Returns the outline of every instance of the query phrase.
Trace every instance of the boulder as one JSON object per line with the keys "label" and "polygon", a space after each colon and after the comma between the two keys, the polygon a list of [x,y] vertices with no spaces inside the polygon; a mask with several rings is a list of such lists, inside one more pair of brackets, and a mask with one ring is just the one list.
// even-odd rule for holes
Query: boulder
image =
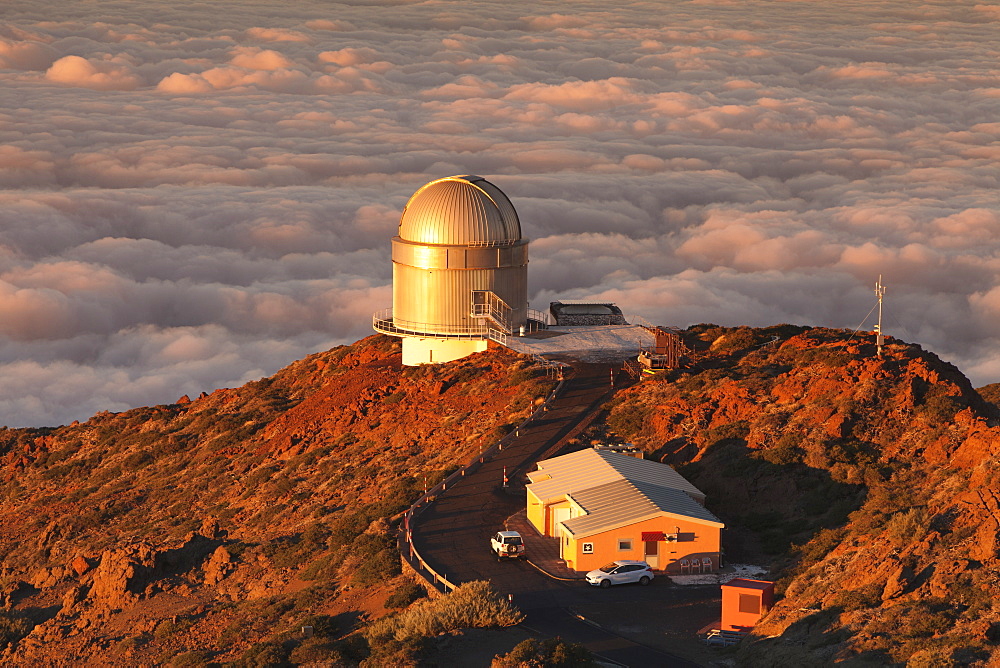
{"label": "boulder", "polygon": [[100,563],[94,573],[93,585],[88,596],[97,604],[103,607],[114,609],[122,609],[136,602],[144,588],[149,575],[155,565],[157,552],[146,544],[141,544],[122,548],[106,550],[102,555]]}
{"label": "boulder", "polygon": [[881,597],[884,602],[902,595],[913,579],[914,575],[913,571],[908,567],[900,565],[890,576],[887,581]]}
{"label": "boulder", "polygon": [[79,555],[70,562],[69,567],[77,576],[81,576],[91,570],[92,566],[89,560],[85,556]]}
{"label": "boulder", "polygon": [[53,567],[51,568],[43,568],[37,571],[30,580],[30,584],[38,589],[46,589],[55,586],[62,578],[65,570],[61,567]]}
{"label": "boulder", "polygon": [[207,562],[204,569],[205,574],[204,581],[206,585],[216,585],[235,569],[231,556],[227,549],[223,546],[219,546],[212,554],[210,558]]}

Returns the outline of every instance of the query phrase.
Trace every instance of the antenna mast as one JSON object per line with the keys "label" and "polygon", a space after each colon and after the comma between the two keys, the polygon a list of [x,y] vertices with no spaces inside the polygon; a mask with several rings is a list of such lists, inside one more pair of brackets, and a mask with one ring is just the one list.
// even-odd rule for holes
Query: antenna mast
{"label": "antenna mast", "polygon": [[877,351],[878,356],[881,357],[884,338],[882,331],[882,309],[883,297],[885,292],[885,288],[881,283],[882,276],[880,275],[875,287],[875,294],[878,300],[878,322],[875,328]]}

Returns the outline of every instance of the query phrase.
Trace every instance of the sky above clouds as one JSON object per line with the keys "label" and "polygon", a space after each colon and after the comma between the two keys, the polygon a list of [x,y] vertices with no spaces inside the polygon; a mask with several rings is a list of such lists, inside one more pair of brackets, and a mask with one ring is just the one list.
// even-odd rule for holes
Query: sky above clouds
{"label": "sky above clouds", "polygon": [[885,332],[924,346],[960,367],[978,385],[1000,380],[1000,8],[982,0],[921,3],[692,0],[688,2],[337,2],[27,0],[0,5],[0,374],[0,425],[51,425],[245,383],[307,354],[369,335],[372,312],[391,304],[390,241],[407,198],[428,180],[454,174],[481,174],[509,194],[531,239],[529,273],[531,306],[544,309],[553,299],[601,299],[658,324],[801,324],[856,328],[872,307],[878,274],[887,286]]}

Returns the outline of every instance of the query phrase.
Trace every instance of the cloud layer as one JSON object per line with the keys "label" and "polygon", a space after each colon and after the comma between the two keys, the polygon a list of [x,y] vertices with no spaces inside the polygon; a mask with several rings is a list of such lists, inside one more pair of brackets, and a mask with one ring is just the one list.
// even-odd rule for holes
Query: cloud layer
{"label": "cloud layer", "polygon": [[238,384],[271,372],[306,353],[367,335],[372,312],[391,303],[389,241],[408,196],[427,180],[450,174],[482,173],[508,192],[532,240],[530,274],[532,305],[544,308],[551,299],[614,299],[627,311],[664,325],[805,323],[854,328],[871,308],[877,275],[888,284],[886,332],[923,344],[960,366],[978,384],[1000,380],[1000,120],[1000,12],[979,2],[732,3],[725,0],[617,5],[578,1],[556,13],[529,2],[204,3],[27,1],[3,9],[0,36],[0,368],[0,425],[49,425]]}

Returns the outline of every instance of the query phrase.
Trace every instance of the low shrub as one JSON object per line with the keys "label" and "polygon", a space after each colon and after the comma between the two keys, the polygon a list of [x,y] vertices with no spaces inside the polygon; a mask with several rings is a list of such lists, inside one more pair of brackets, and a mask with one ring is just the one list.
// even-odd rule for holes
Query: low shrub
{"label": "low shrub", "polygon": [[890,540],[896,545],[901,547],[925,535],[929,528],[930,521],[925,508],[917,507],[894,514],[886,524],[886,531]]}
{"label": "low shrub", "polygon": [[878,582],[870,585],[856,589],[842,591],[835,596],[832,602],[832,606],[837,606],[848,612],[862,609],[879,607],[881,603],[881,596],[884,586]]}
{"label": "low shrub", "polygon": [[383,404],[388,405],[396,404],[406,397],[406,391],[397,391],[385,397],[382,401]]}
{"label": "low shrub", "polygon": [[952,422],[957,412],[963,408],[959,399],[948,396],[935,395],[926,397],[924,404],[918,410],[925,417],[930,424],[936,425],[940,425]]}
{"label": "low shrub", "polygon": [[496,657],[491,664],[492,668],[520,668],[527,666],[534,668],[586,668],[598,666],[591,652],[581,644],[567,642],[558,637],[539,641],[532,638],[523,641],[514,647],[508,654]]}
{"label": "low shrub", "polygon": [[289,658],[292,664],[298,666],[302,665],[323,666],[345,666],[354,665],[338,644],[325,638],[319,637],[315,637],[305,640],[291,651]]}
{"label": "low shrub", "polygon": [[779,465],[787,465],[802,462],[803,452],[800,447],[801,438],[793,434],[785,434],[772,446],[759,451],[759,457],[772,464]]}
{"label": "low shrub", "polygon": [[343,549],[336,552],[326,554],[311,562],[302,571],[298,576],[301,580],[310,581],[333,578],[343,561]]}
{"label": "low shrub", "polygon": [[154,638],[161,640],[165,639],[176,633],[186,630],[194,625],[194,620],[190,618],[178,618],[174,619],[165,619],[158,623],[153,633]]}
{"label": "low shrub", "polygon": [[407,581],[394,591],[387,599],[385,603],[385,608],[405,608],[417,600],[427,596],[426,589],[421,585],[411,581]]}
{"label": "low shrub", "polygon": [[29,618],[14,611],[0,611],[0,649],[13,645],[29,634],[35,625]]}
{"label": "low shrub", "polygon": [[352,582],[359,585],[366,586],[376,584],[391,579],[402,572],[398,553],[392,548],[390,540],[390,545],[364,557],[352,577]]}
{"label": "low shrub", "polygon": [[335,617],[328,615],[311,615],[300,620],[296,626],[299,627],[312,626],[314,636],[323,637],[329,637],[335,635],[338,630]]}
{"label": "low shrub", "polygon": [[191,667],[204,668],[220,666],[220,664],[211,661],[209,653],[202,651],[188,651],[176,656],[167,664],[172,668]]}
{"label": "low shrub", "polygon": [[715,445],[724,442],[733,442],[744,444],[749,433],[749,423],[745,420],[738,420],[711,428],[705,433],[705,441],[711,445]]}
{"label": "low shrub", "polygon": [[501,596],[485,581],[474,581],[461,585],[445,597],[420,601],[399,614],[378,620],[368,628],[365,634],[371,647],[392,640],[403,642],[429,637],[460,628],[479,628],[512,626],[523,620],[523,614],[510,602]]}
{"label": "low shrub", "polygon": [[627,439],[640,434],[646,426],[653,412],[651,407],[640,404],[626,402],[616,405],[607,419],[608,426],[618,435]]}
{"label": "low shrub", "polygon": [[232,668],[284,668],[292,666],[288,652],[281,642],[259,642],[249,648],[235,661],[227,665]]}

